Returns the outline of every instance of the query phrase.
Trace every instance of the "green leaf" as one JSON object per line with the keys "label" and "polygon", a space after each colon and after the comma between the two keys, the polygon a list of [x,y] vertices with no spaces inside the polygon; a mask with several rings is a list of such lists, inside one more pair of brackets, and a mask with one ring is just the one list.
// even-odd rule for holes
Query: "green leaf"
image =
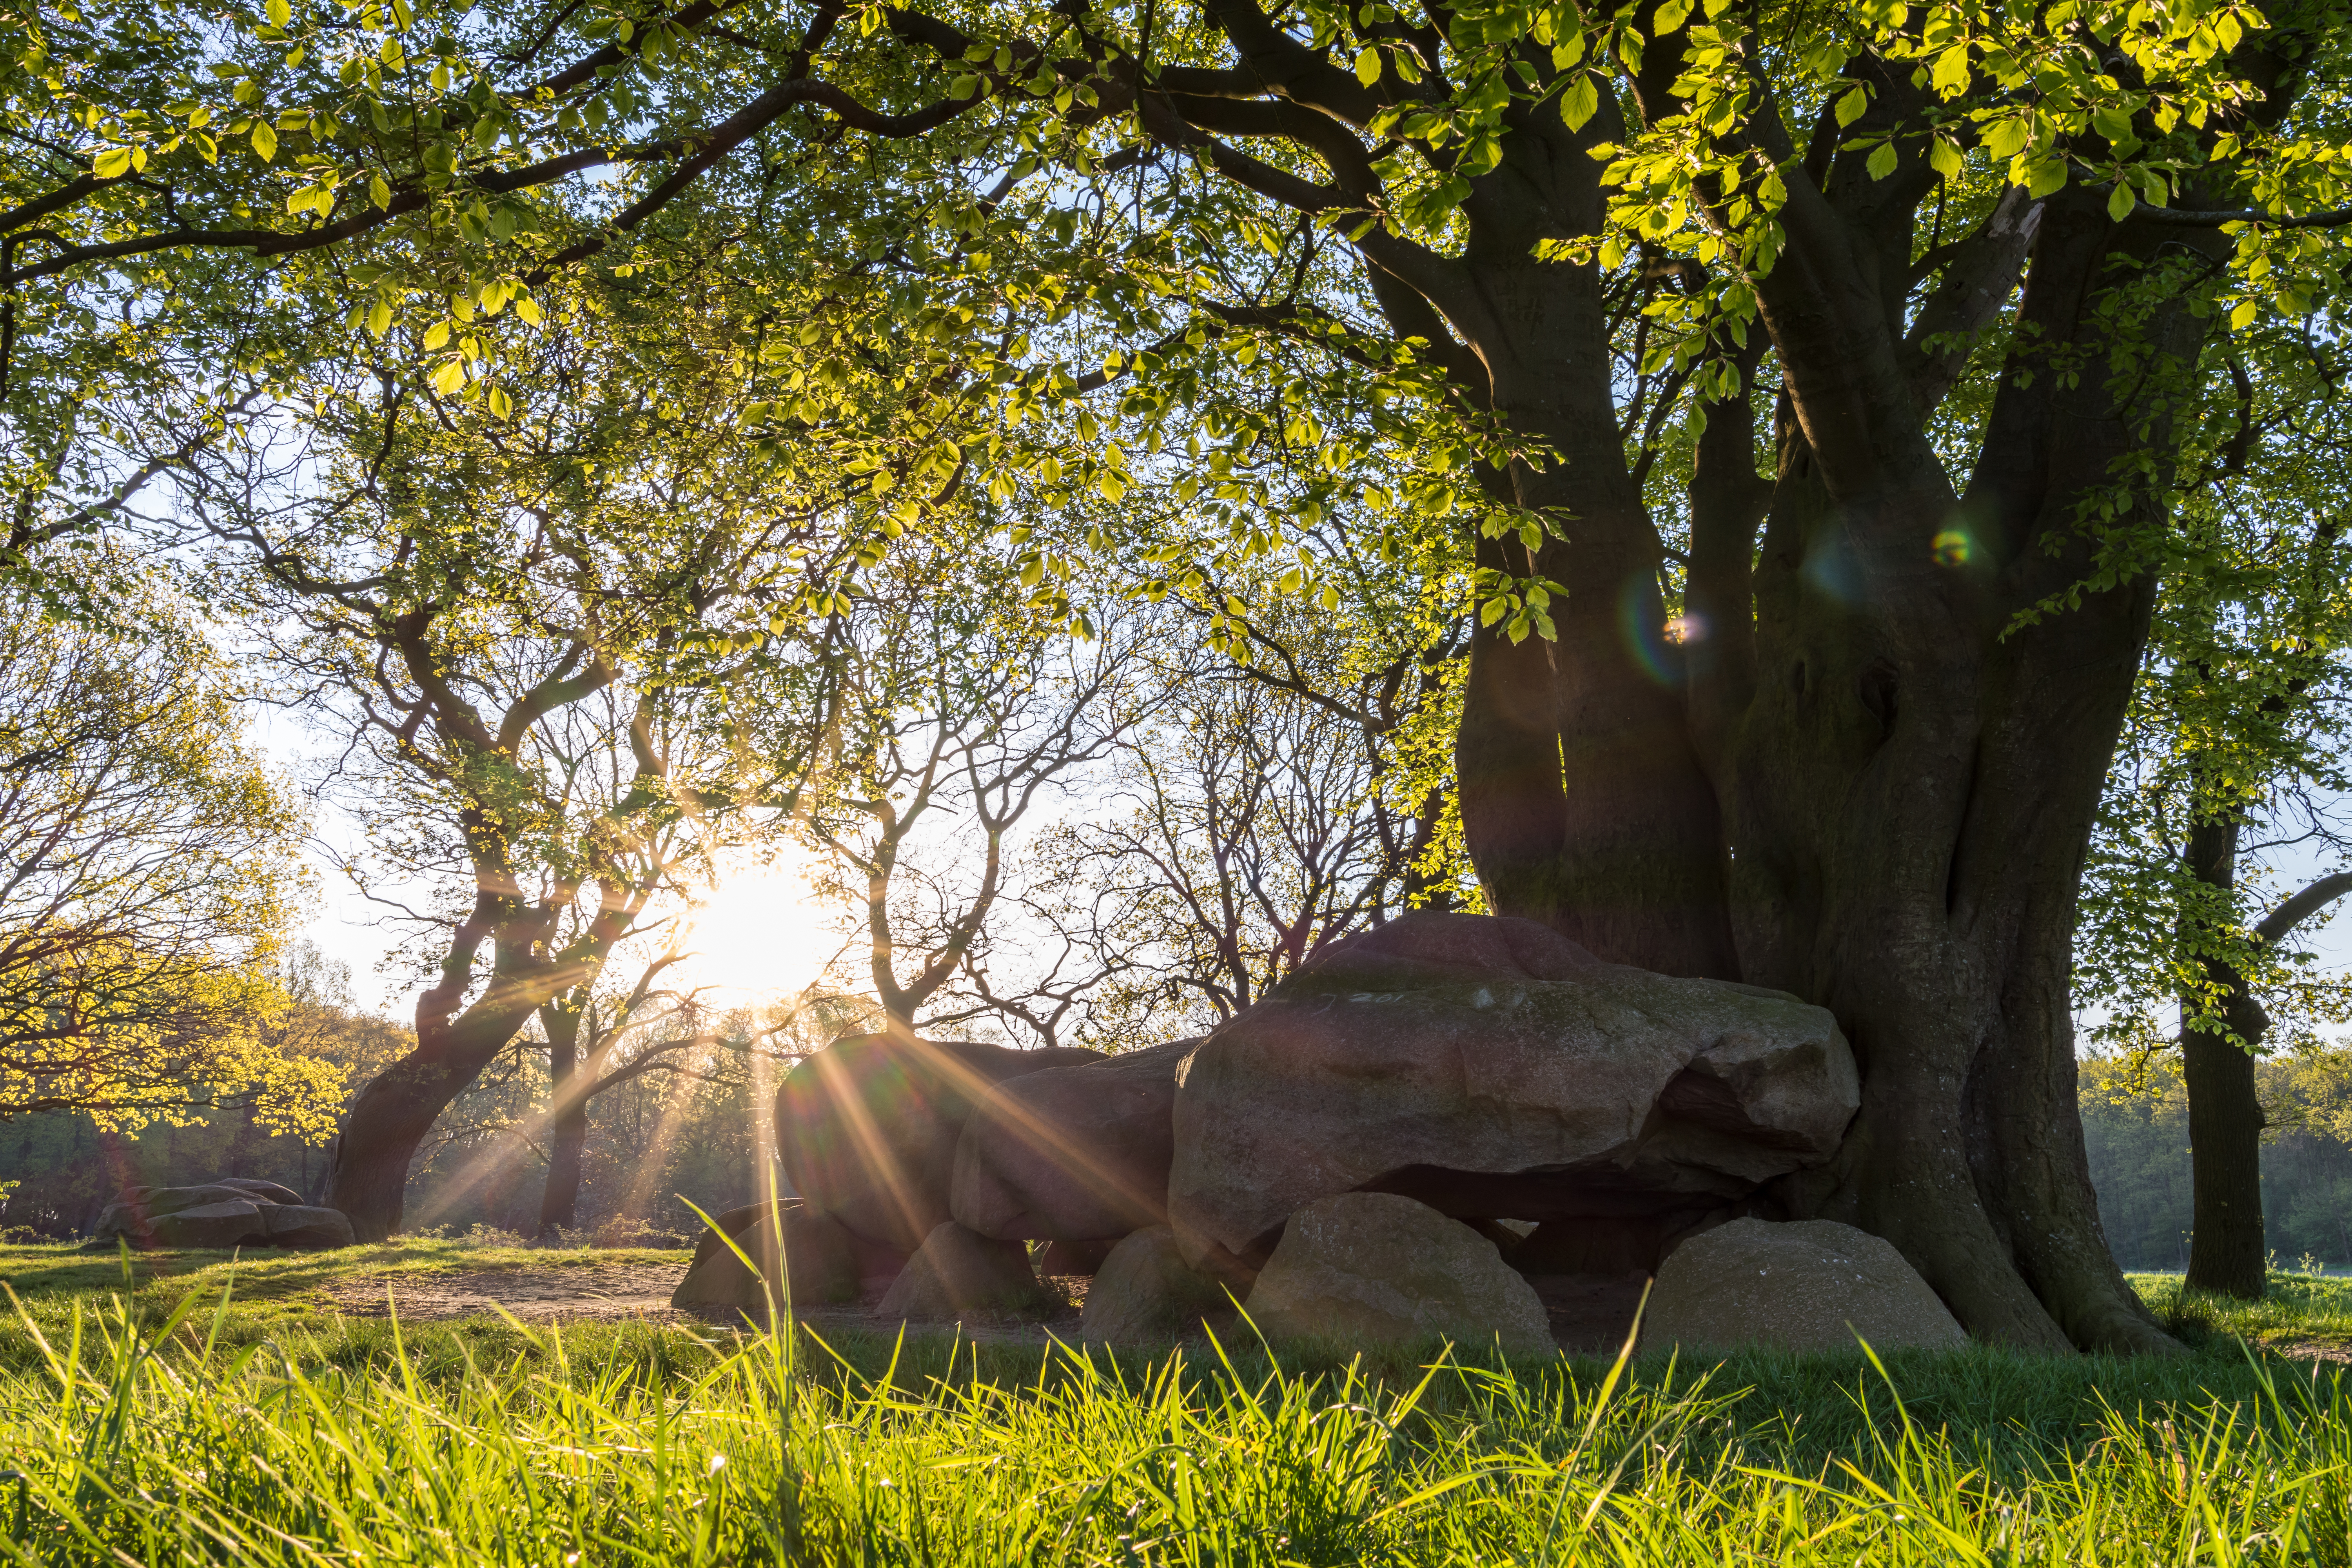
{"label": "green leaf", "polygon": [[1983,133],[1983,143],[1991,156],[2000,159],[2011,158],[2022,152],[2030,141],[2031,130],[2030,115],[2013,114],[1993,122]]}
{"label": "green leaf", "polygon": [[289,25],[291,16],[289,0],[266,0],[265,11],[271,26],[282,29]]}
{"label": "green leaf", "polygon": [[2137,195],[2127,182],[2118,181],[2110,194],[2106,205],[2108,215],[2113,221],[2121,222],[2128,216],[2137,205]]}
{"label": "green leaf", "polygon": [[1857,86],[1843,96],[1835,105],[1835,116],[1840,128],[1851,126],[1867,111],[1870,95],[1865,88]]}
{"label": "green leaf", "polygon": [[266,163],[273,160],[278,145],[277,133],[266,120],[257,118],[251,134],[251,144],[256,153]]}
{"label": "green leaf", "polygon": [[1654,37],[1664,37],[1678,31],[1689,16],[1691,6],[1687,0],[1664,0],[1654,13]]}
{"label": "green leaf", "polygon": [[1381,78],[1382,68],[1380,53],[1376,47],[1367,46],[1359,52],[1354,62],[1354,71],[1360,84],[1368,88],[1373,86]]}
{"label": "green leaf", "polygon": [[455,393],[464,384],[466,377],[463,364],[459,360],[452,359],[443,363],[435,372],[431,379],[431,384],[436,392],[446,396]]}
{"label": "green leaf", "polygon": [[1958,144],[1939,135],[1931,141],[1928,157],[1931,167],[1942,177],[1948,179],[1958,179],[1965,168],[1964,154]]}
{"label": "green leaf", "polygon": [[1575,78],[1562,94],[1560,100],[1562,118],[1570,130],[1580,130],[1591,118],[1598,109],[1598,90],[1591,73],[1581,73]]}
{"label": "green leaf", "polygon": [[388,210],[392,196],[391,188],[380,174],[371,175],[370,192],[371,200],[379,210]]}
{"label": "green leaf", "polygon": [[1883,142],[1872,152],[1866,163],[1867,173],[1874,181],[1884,179],[1895,172],[1898,163],[1898,155],[1895,148],[1891,141]]}
{"label": "green leaf", "polygon": [[130,171],[131,159],[131,149],[118,148],[99,155],[92,165],[92,173],[98,179],[108,180],[119,178]]}
{"label": "green leaf", "polygon": [[1938,93],[1948,100],[1958,97],[1966,91],[1971,80],[1970,52],[1965,41],[1944,50],[1937,58],[1932,75],[1932,84]]}

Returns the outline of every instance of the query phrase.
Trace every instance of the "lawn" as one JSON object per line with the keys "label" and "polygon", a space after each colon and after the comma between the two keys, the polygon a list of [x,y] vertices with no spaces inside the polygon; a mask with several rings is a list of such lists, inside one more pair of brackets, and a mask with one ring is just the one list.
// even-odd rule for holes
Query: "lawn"
{"label": "lawn", "polygon": [[[2040,1358],[1983,1349],[1886,1358],[1742,1356],[1720,1364],[1499,1362],[1440,1351],[1354,1361],[1329,1348],[1272,1362],[1259,1346],[1115,1358],[958,1343],[952,1335],[751,1336],[614,1322],[539,1330],[494,1318],[426,1326],[341,1317],[321,1303],[338,1277],[494,1267],[593,1267],[610,1257],[416,1244],[237,1263],[202,1254],[141,1262],[127,1289],[120,1261],[47,1248],[0,1249],[0,1272],[24,1300],[0,1352],[0,1512],[13,1560],[29,1563],[1012,1564],[2352,1563],[2352,1393],[2314,1352],[2352,1346],[2352,1282],[2284,1276],[2259,1307],[2181,1299],[2176,1279],[2135,1280],[2191,1347],[2171,1359]],[[2249,1351],[2242,1334],[2296,1353]]]}

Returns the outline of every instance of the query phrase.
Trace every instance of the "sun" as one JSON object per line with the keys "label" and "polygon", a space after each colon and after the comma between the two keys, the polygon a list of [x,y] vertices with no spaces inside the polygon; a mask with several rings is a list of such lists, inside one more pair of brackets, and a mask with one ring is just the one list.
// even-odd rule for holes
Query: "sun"
{"label": "sun", "polygon": [[765,862],[748,861],[722,870],[714,886],[685,912],[678,945],[691,955],[673,972],[679,985],[706,987],[725,996],[749,1001],[794,993],[815,982],[843,944],[844,936],[812,894],[810,868],[802,857],[780,855]]}

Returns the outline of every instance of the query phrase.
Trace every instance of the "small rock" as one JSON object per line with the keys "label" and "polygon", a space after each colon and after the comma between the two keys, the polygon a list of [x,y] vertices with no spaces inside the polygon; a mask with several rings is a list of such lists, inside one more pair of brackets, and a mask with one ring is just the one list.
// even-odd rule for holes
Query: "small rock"
{"label": "small rock", "polygon": [[950,1198],[953,1217],[967,1228],[994,1237],[1113,1241],[1165,1220],[1177,1074],[1200,1040],[1187,1039],[1081,1064],[1024,1074],[998,1085],[976,1103],[958,1147]]}
{"label": "small rock", "polygon": [[1528,1281],[1504,1263],[1495,1245],[1471,1227],[1416,1201],[1390,1194],[1349,1193],[1320,1200],[1292,1214],[1246,1300],[1248,1314],[1269,1340],[1316,1338],[1359,1345],[1403,1344],[1437,1335],[1450,1339],[1468,1352],[1481,1352],[1497,1341],[1512,1354],[1546,1354],[1554,1350],[1545,1309]]}
{"label": "small rock", "polygon": [[908,1260],[876,1310],[883,1319],[953,1319],[968,1312],[1034,1314],[1050,1306],[1050,1299],[1036,1278],[1023,1243],[982,1237],[950,1221],[936,1226]]}
{"label": "small rock", "polygon": [[1192,1334],[1205,1327],[1221,1328],[1237,1317],[1233,1299],[1222,1284],[1192,1269],[1182,1258],[1171,1229],[1164,1224],[1135,1232],[1114,1247],[1097,1271],[1087,1290],[1081,1319],[1081,1335],[1086,1342],[1117,1345],[1161,1345]]}
{"label": "small rock", "polygon": [[776,1136],[786,1175],[812,1209],[831,1215],[859,1235],[911,1251],[950,1216],[950,1194],[959,1142],[974,1102],[1004,1079],[1099,1058],[1097,1052],[1069,1047],[1016,1051],[985,1043],[909,1040],[881,1034],[844,1038],[808,1058],[786,1075],[775,1102]]}
{"label": "small rock", "polygon": [[1948,1348],[1966,1343],[1967,1334],[1941,1300],[1889,1242],[1852,1226],[1830,1221],[1773,1223],[1745,1217],[1692,1237],[1675,1248],[1659,1269],[1640,1334],[1644,1350],[1673,1345],[1719,1350],[1753,1346],[1802,1352],[1851,1351],[1858,1335],[1875,1350],[1922,1347]]}

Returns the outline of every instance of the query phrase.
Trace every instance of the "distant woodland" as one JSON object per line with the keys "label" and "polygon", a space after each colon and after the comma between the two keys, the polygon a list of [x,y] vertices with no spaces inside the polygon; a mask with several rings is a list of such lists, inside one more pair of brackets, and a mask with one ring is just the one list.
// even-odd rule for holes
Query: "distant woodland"
{"label": "distant woodland", "polygon": [[[2119,1263],[2127,1269],[2178,1270],[2186,1266],[2191,1233],[2191,1163],[2186,1094],[2177,1053],[2137,1058],[2121,1055],[2081,1063],[2081,1101],[2089,1160],[2105,1234]],[[2263,1058],[2256,1067],[2264,1117],[2262,1175],[2267,1244],[2276,1264],[2292,1267],[2306,1257],[2335,1268],[2352,1263],[2352,1048],[2338,1047]]]}
{"label": "distant woodland", "polygon": [[[701,1228],[686,1199],[710,1212],[752,1201],[756,1152],[754,1108],[768,1098],[754,1091],[747,1056],[726,1033],[743,1020],[721,1018],[698,1050],[677,1053],[676,1070],[639,1075],[593,1099],[583,1161],[578,1235],[609,1245],[667,1243]],[[135,1136],[104,1132],[87,1113],[25,1116],[0,1128],[0,1188],[16,1185],[0,1203],[0,1237],[65,1240],[83,1233],[121,1185],[236,1175],[277,1181],[311,1196],[324,1189],[330,1150],[292,1133],[268,1131],[249,1108],[231,1106],[183,1125],[152,1124]],[[407,1200],[412,1229],[465,1234],[479,1226],[535,1236],[549,1168],[546,1109],[551,1098],[546,1044],[535,1029],[520,1037],[443,1117],[410,1174]],[[331,1063],[351,1094],[414,1044],[409,1029],[357,1010],[341,992],[338,973],[313,958],[289,986],[298,998],[282,1027],[295,1039],[289,1052]]]}

